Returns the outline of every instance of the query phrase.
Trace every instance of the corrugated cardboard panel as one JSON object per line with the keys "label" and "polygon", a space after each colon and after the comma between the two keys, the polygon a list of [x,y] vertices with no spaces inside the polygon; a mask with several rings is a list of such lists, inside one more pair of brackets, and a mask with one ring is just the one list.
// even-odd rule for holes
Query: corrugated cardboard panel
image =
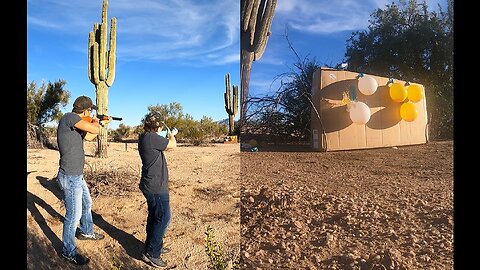
{"label": "corrugated cardboard panel", "polygon": [[[413,122],[407,122],[401,118],[400,111],[401,103],[393,101],[389,95],[389,78],[367,74],[363,75],[373,77],[379,86],[372,95],[365,95],[358,91],[358,73],[328,68],[319,68],[314,75],[312,89],[313,102],[320,116],[320,120],[312,109],[312,130],[316,130],[316,143],[312,146],[313,150],[322,151],[329,151],[385,147],[405,145],[426,143],[428,139],[426,105],[425,96],[421,101],[414,103],[419,115]],[[357,100],[365,103],[370,109],[371,116],[367,124],[357,124],[352,122],[346,105],[342,103],[343,93],[351,93],[353,87]],[[394,80],[396,82],[404,84],[404,81]]]}

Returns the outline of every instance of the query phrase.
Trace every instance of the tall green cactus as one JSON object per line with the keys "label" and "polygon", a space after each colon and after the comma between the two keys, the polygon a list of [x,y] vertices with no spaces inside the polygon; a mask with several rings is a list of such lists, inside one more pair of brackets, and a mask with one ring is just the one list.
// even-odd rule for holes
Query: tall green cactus
{"label": "tall green cactus", "polygon": [[246,112],[246,100],[248,96],[250,75],[253,60],[254,61],[259,60],[262,56],[265,50],[275,9],[277,0],[241,0],[241,113],[240,111],[241,124],[244,120]]}
{"label": "tall green cactus", "polygon": [[[112,85],[115,78],[116,44],[116,25],[117,21],[114,16],[111,20],[111,24],[109,46],[109,50],[107,50],[107,18],[108,0],[103,0],[102,9],[102,24],[94,23],[93,30],[89,33],[88,42],[88,76],[90,81],[95,85],[96,91],[96,104],[98,108],[97,113],[98,114],[108,115],[108,88]],[[98,137],[98,146],[96,156],[99,157],[104,158],[108,157],[107,152],[107,146],[108,132],[107,127],[101,127]]]}
{"label": "tall green cactus", "polygon": [[229,135],[233,135],[234,125],[234,118],[238,111],[238,87],[237,85],[233,85],[233,99],[230,89],[230,77],[228,73],[225,75],[225,79],[226,89],[224,95],[225,103],[225,107],[226,111],[229,116]]}

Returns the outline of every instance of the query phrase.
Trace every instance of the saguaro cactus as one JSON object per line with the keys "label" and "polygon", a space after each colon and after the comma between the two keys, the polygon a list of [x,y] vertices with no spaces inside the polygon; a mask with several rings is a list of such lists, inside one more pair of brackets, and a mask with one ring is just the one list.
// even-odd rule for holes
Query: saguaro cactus
{"label": "saguaro cactus", "polygon": [[225,79],[226,89],[224,95],[225,103],[225,107],[226,111],[229,116],[229,135],[233,135],[234,125],[234,118],[237,113],[238,109],[238,87],[237,85],[233,85],[233,98],[230,89],[230,77],[228,73],[225,75]]}
{"label": "saguaro cactus", "polygon": [[[97,113],[98,114],[108,115],[108,89],[113,83],[115,76],[116,46],[116,24],[117,22],[114,16],[111,20],[111,24],[109,46],[109,50],[107,50],[107,18],[108,0],[103,0],[102,9],[102,24],[94,23],[93,30],[89,33],[88,42],[88,76],[90,81],[95,85],[96,91],[96,104],[98,108]],[[101,127],[97,142],[98,142],[96,157],[106,158],[108,156],[107,151],[108,130],[106,126],[105,127]]]}
{"label": "saguaro cactus", "polygon": [[241,110],[240,115],[242,126],[246,112],[246,100],[248,96],[249,84],[252,62],[260,59],[265,51],[266,46],[275,9],[277,0],[241,0]]}

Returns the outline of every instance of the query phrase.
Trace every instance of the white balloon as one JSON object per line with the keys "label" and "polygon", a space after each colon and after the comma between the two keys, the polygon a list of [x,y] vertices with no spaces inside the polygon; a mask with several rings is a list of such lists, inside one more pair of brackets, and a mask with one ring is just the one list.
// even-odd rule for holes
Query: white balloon
{"label": "white balloon", "polygon": [[371,95],[376,92],[378,85],[377,81],[372,77],[370,76],[365,76],[365,75],[359,78],[358,79],[358,88],[361,93],[365,95]]}
{"label": "white balloon", "polygon": [[365,103],[357,101],[352,101],[350,104],[349,112],[352,122],[358,124],[365,124],[369,121],[371,114],[370,108],[365,104]]}

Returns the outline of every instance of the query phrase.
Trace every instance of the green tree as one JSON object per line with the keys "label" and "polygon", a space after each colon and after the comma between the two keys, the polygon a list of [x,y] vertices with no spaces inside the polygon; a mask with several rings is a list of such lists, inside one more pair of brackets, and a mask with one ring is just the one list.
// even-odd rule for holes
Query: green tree
{"label": "green tree", "polygon": [[[149,112],[147,114],[151,112],[157,112],[164,117],[166,125],[170,128],[177,128],[180,132],[176,135],[177,141],[181,141],[198,145],[205,143],[207,143],[216,138],[224,135],[228,132],[226,126],[215,122],[209,117],[204,116],[200,121],[195,120],[191,115],[183,113],[183,108],[181,104],[177,102],[172,102],[168,104],[159,104],[150,106],[147,108]],[[135,129],[134,133],[139,134],[143,131],[144,117],[142,120],[142,124]]]}
{"label": "green tree", "polygon": [[158,112],[165,119],[165,123],[170,127],[178,127],[180,122],[185,116],[183,112],[183,107],[180,103],[176,102],[172,102],[168,104],[159,104],[150,106],[147,108],[149,112]]}
{"label": "green tree", "polygon": [[112,132],[113,138],[116,141],[120,141],[121,139],[129,137],[131,133],[132,128],[129,126],[122,123],[120,123],[117,129]]}
{"label": "green tree", "polygon": [[27,84],[27,123],[33,124],[38,126],[42,126],[51,121],[57,121],[61,118],[62,114],[60,110],[60,106],[64,107],[68,104],[70,96],[70,92],[64,88],[66,84],[66,80],[61,80],[46,84],[44,81],[39,87],[33,80]]}
{"label": "green tree", "polygon": [[371,15],[370,25],[366,31],[354,31],[347,43],[345,61],[349,64],[348,69],[353,71],[373,74],[407,81],[420,83],[424,85],[430,125],[430,135],[432,139],[453,139],[453,4],[452,0],[447,0],[447,9],[445,13],[439,5],[439,12],[429,11],[426,2],[419,3],[415,0],[387,4],[385,9],[377,9]]}

